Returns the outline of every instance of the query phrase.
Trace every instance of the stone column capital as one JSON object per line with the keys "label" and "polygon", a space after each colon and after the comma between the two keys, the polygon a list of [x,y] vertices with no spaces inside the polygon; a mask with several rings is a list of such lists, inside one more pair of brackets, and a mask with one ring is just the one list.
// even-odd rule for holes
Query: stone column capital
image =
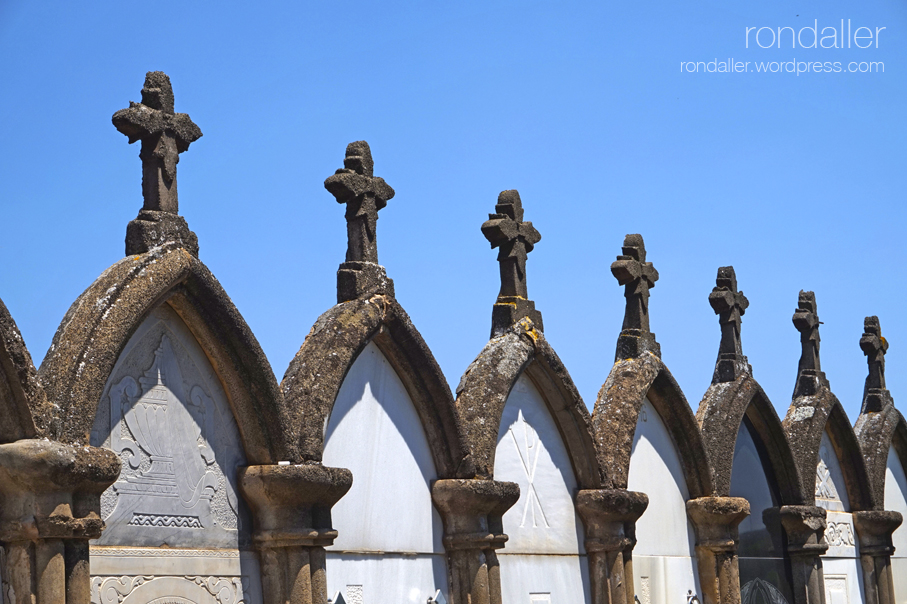
{"label": "stone column capital", "polygon": [[586,551],[622,551],[635,545],[635,523],[648,506],[648,496],[642,493],[619,489],[580,490],[576,497],[576,508],[585,525],[586,533]]}
{"label": "stone column capital", "polygon": [[903,518],[899,512],[893,511],[857,511],[852,513],[855,527],[858,536],[861,554],[876,556],[880,555],[889,556],[894,553],[895,549],[892,542],[892,533],[902,524]]}
{"label": "stone column capital", "polygon": [[826,510],[817,506],[803,505],[788,505],[780,507],[780,519],[788,538],[788,551],[791,556],[820,556],[827,551],[828,545],[825,540],[826,518]]}
{"label": "stone column capital", "polygon": [[687,501],[687,511],[697,531],[698,545],[716,552],[721,551],[732,551],[735,547],[738,540],[738,526],[742,520],[748,516],[750,512],[749,502],[745,498],[733,497],[703,497]]}
{"label": "stone column capital", "polygon": [[93,539],[99,537],[104,527],[97,505],[83,505],[85,499],[98,499],[102,492],[116,480],[120,471],[120,459],[111,451],[97,447],[69,445],[47,440],[28,439],[0,445],[0,540],[8,542],[41,539]]}
{"label": "stone column capital", "polygon": [[257,544],[268,547],[323,546],[331,545],[338,534],[331,526],[330,509],[352,486],[352,473],[347,469],[327,467],[313,463],[296,465],[267,465],[251,466],[239,469],[239,486],[254,512],[255,532],[253,538]]}
{"label": "stone column capital", "polygon": [[519,499],[520,493],[519,487],[516,483],[481,479],[438,479],[432,485],[432,499],[440,512],[445,524],[445,543],[448,549],[471,549],[502,548],[508,537],[503,532],[501,517]]}

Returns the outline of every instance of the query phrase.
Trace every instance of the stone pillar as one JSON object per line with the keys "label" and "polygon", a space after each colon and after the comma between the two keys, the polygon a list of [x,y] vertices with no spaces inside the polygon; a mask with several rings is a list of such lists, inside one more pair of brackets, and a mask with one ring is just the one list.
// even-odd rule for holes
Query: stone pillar
{"label": "stone pillar", "polygon": [[29,602],[33,604],[90,604],[89,540],[99,537],[104,527],[100,514],[100,496],[119,476],[120,460],[113,452],[100,448],[68,445],[46,440],[22,440],[0,446],[0,539],[5,550],[3,574],[18,602]]}
{"label": "stone pillar", "polygon": [[262,585],[264,604],[327,604],[326,563],[325,547],[332,544],[338,533],[331,526],[330,509],[352,486],[352,474],[348,469],[332,468],[313,463],[300,465],[269,465],[251,466],[239,470],[240,489],[253,512],[255,529],[253,539],[261,557]]}
{"label": "stone pillar", "polygon": [[503,533],[502,516],[519,498],[519,487],[516,483],[475,479],[441,479],[432,484],[432,498],[443,519],[444,525],[444,543],[448,558],[450,580],[450,604],[502,604],[500,571],[495,550],[503,547],[508,537]]}
{"label": "stone pillar", "polygon": [[892,511],[857,511],[852,514],[856,531],[858,535],[864,581],[865,604],[896,604],[891,571],[890,557],[895,551],[892,541],[892,534],[901,524],[903,519],[900,513]]}
{"label": "stone pillar", "polygon": [[780,520],[787,536],[788,546],[793,582],[793,594],[795,604],[825,604],[824,578],[821,557],[829,549],[825,540],[826,520],[826,511],[820,507],[805,505],[788,505],[780,508]]}
{"label": "stone pillar", "polygon": [[634,580],[632,566],[632,550],[636,543],[635,523],[648,506],[648,498],[646,494],[618,489],[580,490],[576,497],[577,510],[584,524],[586,540],[585,545],[590,567],[591,599],[592,604],[634,604]]}
{"label": "stone pillar", "polygon": [[687,501],[687,510],[696,530],[697,538],[696,552],[703,600],[703,604],[740,604],[741,600],[737,551],[738,537],[738,525],[750,512],[749,502],[745,499],[734,497],[704,497]]}

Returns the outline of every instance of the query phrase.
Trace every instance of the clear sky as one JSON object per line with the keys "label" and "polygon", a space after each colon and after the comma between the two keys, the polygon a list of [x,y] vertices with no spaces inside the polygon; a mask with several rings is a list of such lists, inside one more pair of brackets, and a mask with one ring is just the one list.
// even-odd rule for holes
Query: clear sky
{"label": "clear sky", "polygon": [[[146,70],[164,70],[173,80],[177,111],[188,113],[205,134],[181,157],[178,176],[181,212],[199,237],[202,259],[217,276],[258,337],[279,380],[316,318],[335,302],[335,270],[346,252],[344,210],[323,187],[323,180],[341,166],[347,142],[368,140],[378,174],[397,190],[378,222],[379,253],[402,302],[438,359],[452,387],[487,340],[498,283],[496,256],[478,229],[503,189],[516,188],[542,239],[528,259],[528,292],[545,318],[545,330],[590,408],[612,365],[624,305],[623,290],[608,271],[626,233],[643,233],[651,260],[661,275],[650,300],[651,323],[668,364],[694,409],[711,381],[720,329],[707,300],[719,266],[732,264],[751,305],[743,320],[743,345],[758,379],[783,417],[790,401],[801,346],[791,320],[800,288],[815,290],[822,321],[822,367],[853,422],[859,409],[867,363],[858,345],[865,315],[877,314],[889,342],[887,382],[896,400],[907,406],[907,322],[904,317],[904,217],[907,63],[907,5],[901,0],[700,0],[696,2],[424,2],[394,3],[34,2],[0,1],[0,196],[3,206],[0,246],[0,292],[38,365],[69,305],[106,267],[123,257],[125,228],[142,205],[139,149],[111,126],[111,114],[139,98]],[[822,44],[841,44],[841,19],[851,48],[810,48],[816,22]],[[730,58],[750,71],[717,72]]]}

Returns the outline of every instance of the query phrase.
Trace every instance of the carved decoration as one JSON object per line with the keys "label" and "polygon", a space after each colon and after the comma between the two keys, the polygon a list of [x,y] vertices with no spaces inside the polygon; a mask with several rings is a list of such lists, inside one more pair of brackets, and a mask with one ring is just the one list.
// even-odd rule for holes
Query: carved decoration
{"label": "carved decoration", "polygon": [[[213,596],[218,604],[245,604],[249,581],[249,577],[235,577],[165,576],[143,575],[131,577],[93,577],[91,585],[91,604],[132,604],[130,596],[137,588],[144,586],[142,592],[142,601],[148,601],[146,597],[152,597],[152,602],[191,602],[197,604],[208,599],[204,595]],[[173,589],[174,585],[179,587],[180,594],[161,593],[162,589]],[[199,597],[193,600],[182,595],[196,590]]]}
{"label": "carved decoration", "polygon": [[827,524],[825,535],[827,543],[831,547],[856,547],[855,534],[852,525],[847,522],[829,522]]}
{"label": "carved decoration", "polygon": [[527,479],[529,486],[523,511],[520,527],[525,527],[527,518],[531,511],[532,528],[538,528],[540,524],[545,528],[550,528],[538,492],[534,483],[535,473],[540,453],[543,447],[537,431],[527,422],[520,409],[517,421],[509,428],[508,432],[515,447]]}
{"label": "carved decoration", "polygon": [[788,604],[782,593],[772,584],[760,578],[755,578],[741,587],[741,600],[742,604]]}

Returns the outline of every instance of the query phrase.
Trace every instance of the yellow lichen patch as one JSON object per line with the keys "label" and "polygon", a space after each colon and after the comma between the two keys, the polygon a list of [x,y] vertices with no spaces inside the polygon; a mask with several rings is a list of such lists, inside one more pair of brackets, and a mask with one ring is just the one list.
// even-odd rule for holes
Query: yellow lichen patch
{"label": "yellow lichen patch", "polygon": [[533,322],[527,317],[520,320],[518,324],[523,332],[528,336],[535,342],[537,342],[539,338],[540,334],[535,328]]}

